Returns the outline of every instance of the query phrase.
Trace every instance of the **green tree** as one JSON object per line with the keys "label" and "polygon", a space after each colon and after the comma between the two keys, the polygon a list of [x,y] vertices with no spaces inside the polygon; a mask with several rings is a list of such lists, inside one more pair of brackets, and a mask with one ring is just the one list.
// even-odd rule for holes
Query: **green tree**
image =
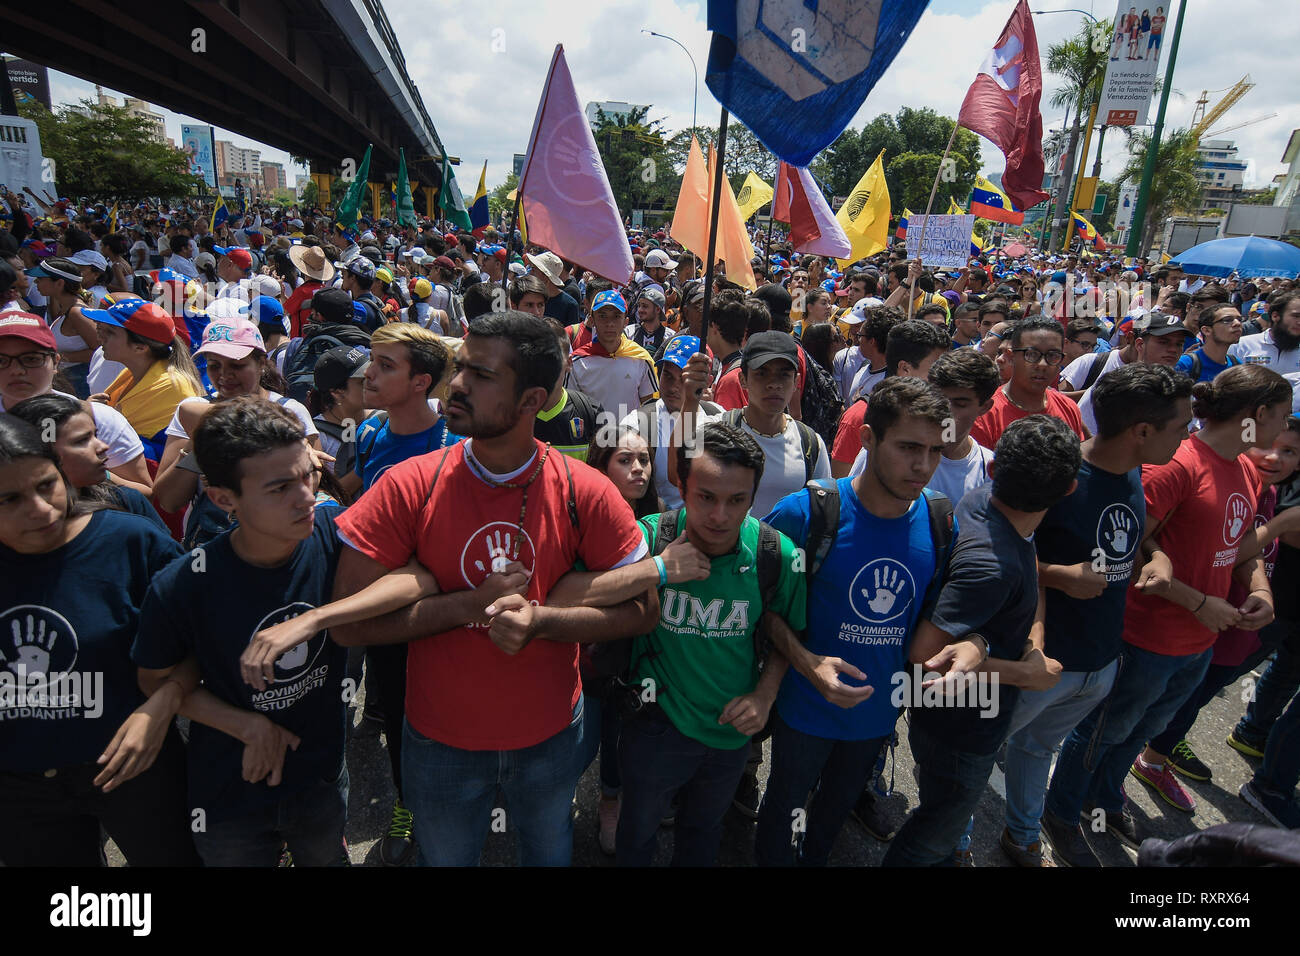
{"label": "green tree", "polygon": [[675,200],[680,178],[673,176],[673,166],[660,120],[646,122],[647,107],[639,107],[626,114],[609,115],[598,108],[594,137],[620,213],[626,216],[635,208],[660,208]]}
{"label": "green tree", "polygon": [[518,181],[512,169],[504,182],[489,192],[488,199],[490,218],[494,221],[501,217],[510,217],[513,212],[514,201],[508,198],[509,193],[517,187]]}
{"label": "green tree", "polygon": [[100,105],[84,99],[78,107],[62,106],[52,113],[36,101],[20,104],[20,115],[37,122],[43,154],[53,161],[58,193],[93,197],[103,202],[134,202],[152,197],[175,198],[190,197],[203,185],[200,177],[190,176],[185,152],[152,138],[150,124],[123,108]]}
{"label": "green tree", "polygon": [[1073,109],[1074,116],[1067,147],[1065,168],[1068,179],[1061,181],[1055,201],[1049,248],[1057,249],[1073,185],[1073,173],[1083,117],[1099,99],[1101,82],[1108,62],[1109,46],[1104,40],[1097,42],[1092,25],[1084,23],[1075,37],[1052,45],[1048,48],[1046,62],[1047,70],[1061,79],[1064,83],[1049,99],[1050,105],[1056,108]]}
{"label": "green tree", "polygon": [[303,189],[301,200],[302,206],[311,207],[318,205],[319,195],[319,190],[315,180],[309,180]]}
{"label": "green tree", "polygon": [[[1162,136],[1157,153],[1154,175],[1147,198],[1146,225],[1141,242],[1141,255],[1146,255],[1158,231],[1166,219],[1177,211],[1194,209],[1200,202],[1201,186],[1196,175],[1198,160],[1196,149],[1198,140],[1187,128],[1181,128]],[[1137,131],[1130,140],[1128,161],[1117,180],[1118,185],[1141,182],[1150,143],[1150,134]]]}

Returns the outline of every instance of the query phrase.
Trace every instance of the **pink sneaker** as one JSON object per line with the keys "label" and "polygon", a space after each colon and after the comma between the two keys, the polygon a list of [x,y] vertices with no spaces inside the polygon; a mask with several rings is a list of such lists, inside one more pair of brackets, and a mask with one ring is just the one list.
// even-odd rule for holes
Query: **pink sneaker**
{"label": "pink sneaker", "polygon": [[1166,802],[1179,810],[1190,813],[1195,810],[1196,802],[1194,797],[1183,787],[1167,764],[1157,771],[1138,754],[1130,770],[1131,774],[1148,785]]}
{"label": "pink sneaker", "polygon": [[599,802],[598,812],[599,834],[599,844],[602,852],[608,855],[615,855],[615,840],[621,805],[621,797],[607,798],[602,796]]}

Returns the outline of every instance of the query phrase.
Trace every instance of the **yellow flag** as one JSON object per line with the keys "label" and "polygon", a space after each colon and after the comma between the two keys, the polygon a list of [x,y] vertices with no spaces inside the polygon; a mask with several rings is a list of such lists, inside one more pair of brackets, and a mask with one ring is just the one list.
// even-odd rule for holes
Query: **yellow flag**
{"label": "yellow flag", "polygon": [[950,197],[950,203],[946,214],[953,215],[964,215],[967,213],[957,204],[956,204],[954,199]]}
{"label": "yellow flag", "polygon": [[[527,231],[523,207],[521,202],[519,211],[517,224],[520,231],[522,241],[527,244]],[[506,198],[512,202],[516,199],[517,189],[510,191]]]}
{"label": "yellow flag", "polygon": [[[727,279],[753,291],[757,288],[752,262],[754,250],[728,179],[724,174],[721,178],[722,193],[719,208],[716,255],[725,263]],[[709,181],[712,182],[717,160],[716,151],[710,146],[710,167]]]}
{"label": "yellow flag", "polygon": [[754,171],[750,171],[736,198],[740,213],[743,221],[748,221],[756,212],[770,201],[774,194],[773,187],[764,182]]}
{"label": "yellow flag", "polygon": [[709,218],[709,177],[704,158],[697,141],[693,136],[671,227],[673,238],[702,259],[706,256]]}
{"label": "yellow flag", "polygon": [[839,261],[842,268],[849,263],[887,249],[890,212],[890,198],[883,170],[883,149],[861,178],[837,213],[836,218],[844,230],[852,245],[850,257]]}

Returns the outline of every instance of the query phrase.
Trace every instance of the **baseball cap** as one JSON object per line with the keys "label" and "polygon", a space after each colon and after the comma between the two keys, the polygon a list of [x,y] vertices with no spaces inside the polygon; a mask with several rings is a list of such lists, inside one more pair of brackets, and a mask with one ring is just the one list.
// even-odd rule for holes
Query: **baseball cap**
{"label": "baseball cap", "polygon": [[358,256],[346,264],[347,271],[353,275],[371,282],[373,282],[376,276],[376,269],[373,262],[363,256]]}
{"label": "baseball cap", "polygon": [[0,338],[9,337],[21,338],[41,348],[52,350],[58,349],[53,333],[41,318],[33,314],[19,311],[0,313]]}
{"label": "baseball cap", "polygon": [[283,327],[283,332],[287,335],[291,329],[282,305],[277,299],[267,296],[259,296],[253,299],[245,311],[249,320],[259,325],[265,325]]}
{"label": "baseball cap", "polygon": [[616,308],[622,313],[626,313],[627,309],[627,305],[621,294],[614,290],[606,290],[601,292],[594,298],[592,306],[592,312],[594,313],[603,307],[612,306]]}
{"label": "baseball cap", "polygon": [[698,305],[702,304],[705,294],[705,282],[701,279],[693,279],[683,284],[682,289],[684,303],[690,305]]}
{"label": "baseball cap", "polygon": [[214,246],[213,249],[219,255],[226,257],[240,269],[246,271],[251,270],[252,266],[252,260],[251,253],[246,249],[235,247],[226,247]]}
{"label": "baseball cap", "polygon": [[194,267],[199,268],[210,267],[215,268],[217,258],[208,252],[204,251],[198,253],[194,258]]}
{"label": "baseball cap", "polygon": [[265,275],[254,275],[247,280],[249,293],[254,296],[262,296],[277,297],[282,291],[280,281],[273,276]]}
{"label": "baseball cap", "polygon": [[1151,312],[1138,321],[1134,321],[1134,329],[1141,336],[1160,336],[1178,333],[1188,334],[1183,320],[1173,315],[1157,312]]}
{"label": "baseball cap", "polygon": [[312,309],[328,322],[335,323],[351,323],[353,319],[353,301],[350,295],[341,289],[335,288],[323,288],[314,293],[311,303]]}
{"label": "baseball cap", "polygon": [[842,316],[839,320],[849,325],[861,324],[866,318],[866,310],[883,304],[883,300],[877,297],[864,297],[856,302],[848,313]]}
{"label": "baseball cap", "polygon": [[213,354],[234,360],[243,359],[256,350],[266,352],[265,343],[256,325],[246,319],[222,319],[211,322],[205,330],[202,345],[196,350],[196,354]]}
{"label": "baseball cap", "polygon": [[798,351],[795,341],[791,335],[777,331],[765,331],[749,336],[743,352],[742,364],[745,369],[758,368],[774,360],[784,360],[789,362],[794,368],[798,369]]}
{"label": "baseball cap", "polygon": [[53,255],[55,251],[53,247],[38,239],[26,239],[21,244],[21,248],[28,249],[36,258],[45,258]]}
{"label": "baseball cap", "polygon": [[105,270],[108,265],[107,259],[100,253],[92,249],[84,249],[68,257],[68,261],[85,266],[91,266],[101,271]]}
{"label": "baseball cap", "polygon": [[158,305],[142,299],[132,299],[115,304],[104,310],[83,309],[81,314],[92,321],[119,327],[155,342],[171,343],[176,334],[175,323],[170,315]]}
{"label": "baseball cap", "polygon": [[433,289],[432,283],[426,278],[420,277],[410,281],[408,288],[413,297],[418,300],[423,300],[431,296]]}
{"label": "baseball cap", "polygon": [[651,287],[642,291],[640,298],[650,301],[661,311],[666,310],[666,298],[663,292],[657,287]]}
{"label": "baseball cap", "polygon": [[416,245],[406,252],[402,253],[403,257],[415,259],[421,259],[427,254],[425,248]]}
{"label": "baseball cap", "polygon": [[369,355],[366,349],[358,346],[336,346],[325,351],[318,359],[313,370],[314,386],[318,392],[327,392],[337,388],[345,387],[349,379],[362,377],[369,362]]}
{"label": "baseball cap", "polygon": [[443,255],[435,257],[433,264],[440,269],[455,270],[456,266],[450,257]]}
{"label": "baseball cap", "polygon": [[55,267],[47,261],[25,270],[28,277],[33,278],[56,277],[77,283],[81,283],[81,276]]}
{"label": "baseball cap", "polygon": [[391,283],[393,280],[393,274],[387,267],[380,267],[375,270],[375,277],[386,283]]}
{"label": "baseball cap", "polygon": [[696,336],[682,334],[673,337],[668,343],[662,356],[657,360],[656,364],[671,363],[683,369],[691,357],[700,351],[700,339]]}
{"label": "baseball cap", "polygon": [[646,256],[644,264],[646,268],[660,268],[675,269],[678,263],[670,258],[667,253],[659,249],[653,249]]}

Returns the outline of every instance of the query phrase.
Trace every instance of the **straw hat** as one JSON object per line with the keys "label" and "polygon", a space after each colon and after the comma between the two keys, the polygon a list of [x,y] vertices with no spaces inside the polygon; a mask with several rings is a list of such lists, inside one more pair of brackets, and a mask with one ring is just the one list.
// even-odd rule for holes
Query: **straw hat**
{"label": "straw hat", "polygon": [[333,278],[334,274],[334,266],[320,247],[298,245],[292,247],[289,251],[289,257],[299,271],[310,278],[325,282]]}

